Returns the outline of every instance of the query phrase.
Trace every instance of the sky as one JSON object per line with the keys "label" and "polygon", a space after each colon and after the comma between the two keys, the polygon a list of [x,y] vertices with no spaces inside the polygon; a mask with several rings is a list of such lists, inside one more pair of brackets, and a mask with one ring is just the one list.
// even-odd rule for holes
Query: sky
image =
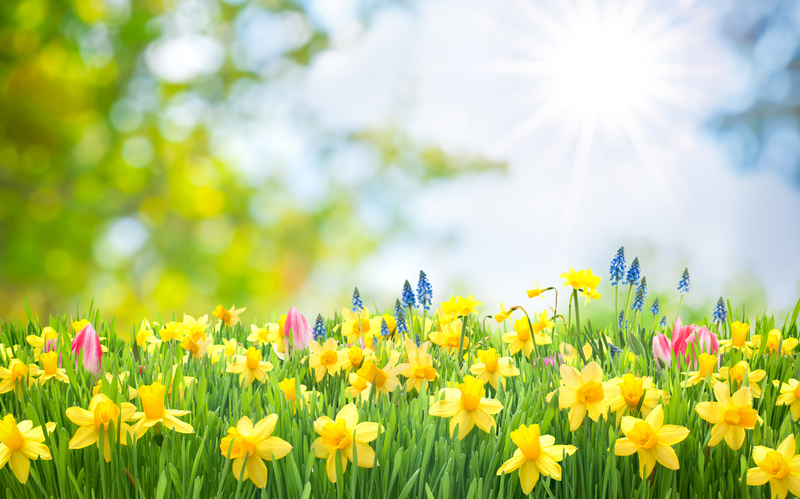
{"label": "sky", "polygon": [[[465,177],[418,189],[399,201],[413,228],[350,272],[322,266],[301,292],[297,303],[309,307],[334,288],[340,303],[343,278],[357,284],[369,301],[392,303],[407,278],[414,284],[420,268],[428,273],[441,300],[453,293],[474,294],[490,308],[521,298],[533,284],[561,285],[557,276],[569,267],[591,268],[605,279],[600,292],[608,292],[608,264],[619,246],[625,246],[628,262],[638,255],[652,293],[674,293],[684,266],[692,275],[692,299],[696,304],[713,303],[721,294],[735,302],[752,298],[778,312],[791,308],[800,294],[800,223],[800,194],[780,169],[795,159],[800,148],[797,130],[773,134],[764,155],[775,168],[744,169],[711,122],[717,115],[746,109],[766,87],[760,77],[765,67],[786,65],[786,30],[774,33],[756,47],[756,62],[744,58],[721,34],[734,3],[684,0],[575,1],[501,0],[431,0],[382,9],[367,27],[356,20],[360,4],[355,0],[313,0],[310,9],[313,19],[330,34],[331,47],[283,86],[250,96],[254,118],[239,137],[232,159],[244,175],[256,181],[266,174],[262,153],[279,154],[296,174],[286,189],[309,200],[325,186],[313,175],[300,133],[280,117],[292,113],[286,102],[301,104],[324,128],[342,133],[393,124],[421,142],[440,146],[454,155],[480,156],[507,163],[506,171]],[[242,63],[261,64],[282,51],[305,42],[309,29],[290,14],[277,19],[255,10],[235,25],[243,42],[237,56]],[[200,37],[185,43],[155,44],[146,59],[152,72],[167,80],[180,81],[217,69],[222,59],[208,39]],[[358,160],[330,164],[336,175],[358,175]],[[380,211],[365,204],[364,218],[381,224]],[[185,18],[203,23],[202,10],[186,8]]]}
{"label": "sky", "polygon": [[[711,300],[727,292],[750,293],[761,285],[771,306],[781,311],[795,304],[799,291],[800,197],[795,187],[773,171],[741,172],[708,124],[717,113],[744,106],[753,90],[752,70],[718,34],[724,10],[700,3],[650,1],[639,14],[604,3],[605,12],[581,14],[588,2],[574,4],[572,9],[545,9],[560,2],[433,1],[382,13],[368,32],[355,39],[343,34],[340,46],[316,60],[304,81],[302,96],[329,125],[353,129],[390,120],[400,120],[415,137],[442,145],[451,152],[483,155],[509,163],[507,173],[461,179],[416,195],[405,204],[417,226],[418,236],[387,248],[365,264],[359,272],[378,293],[397,293],[397,282],[414,277],[418,266],[429,270],[447,289],[457,282],[492,303],[531,287],[534,278],[551,285],[566,267],[590,267],[606,278],[609,261],[618,247],[625,245],[629,262],[639,253],[651,288],[674,289],[683,267],[690,267],[696,299]],[[447,248],[428,248],[425,235],[453,232],[456,244]],[[564,63],[574,52],[590,49],[589,54]]]}

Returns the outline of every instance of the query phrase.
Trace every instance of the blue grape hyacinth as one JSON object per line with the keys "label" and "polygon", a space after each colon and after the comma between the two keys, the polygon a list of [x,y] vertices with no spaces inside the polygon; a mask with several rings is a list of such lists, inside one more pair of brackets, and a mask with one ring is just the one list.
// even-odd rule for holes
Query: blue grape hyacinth
{"label": "blue grape hyacinth", "polygon": [[655,301],[654,301],[650,311],[653,315],[658,315],[660,310],[660,306],[658,298],[656,297]]}
{"label": "blue grape hyacinth", "polygon": [[319,313],[313,329],[313,338],[318,342],[324,342],[327,338],[327,330],[322,316]]}
{"label": "blue grape hyacinth", "polygon": [[644,294],[643,290],[640,286],[636,292],[632,306],[631,305],[631,310],[635,310],[641,312],[643,307],[644,299]]}
{"label": "blue grape hyacinth", "polygon": [[364,310],[363,302],[362,301],[357,286],[354,290],[352,298],[352,311],[357,314]]}
{"label": "blue grape hyacinth", "polygon": [[716,323],[716,321],[725,322],[727,318],[727,311],[724,300],[720,297],[714,309],[713,314],[713,319]]}
{"label": "blue grape hyacinth", "polygon": [[633,261],[630,268],[628,270],[626,277],[626,284],[638,284],[640,277],[641,273],[640,264],[637,256]]}
{"label": "blue grape hyacinth", "polygon": [[407,308],[417,308],[416,298],[411,286],[408,280],[406,280],[403,287],[402,293],[402,297],[403,305]]}
{"label": "blue grape hyacinth", "polygon": [[680,293],[685,293],[689,291],[690,287],[690,278],[688,268],[685,268],[682,275],[681,280],[680,278],[678,289]]}
{"label": "blue grape hyacinth", "polygon": [[385,338],[390,336],[390,331],[387,323],[385,318],[382,318],[380,332],[381,330],[381,335]]}
{"label": "blue grape hyacinth", "polygon": [[420,270],[418,283],[417,286],[417,297],[420,302],[426,311],[429,310],[432,302],[432,286],[428,280],[426,275],[424,271]]}
{"label": "blue grape hyacinth", "polygon": [[667,326],[667,321],[666,316],[662,316],[662,317],[659,323],[659,326],[662,327],[662,328]]}
{"label": "blue grape hyacinth", "polygon": [[610,276],[611,286],[617,286],[620,282],[624,283],[626,264],[624,253],[624,247],[620,247],[614,258],[612,260],[610,266]]}

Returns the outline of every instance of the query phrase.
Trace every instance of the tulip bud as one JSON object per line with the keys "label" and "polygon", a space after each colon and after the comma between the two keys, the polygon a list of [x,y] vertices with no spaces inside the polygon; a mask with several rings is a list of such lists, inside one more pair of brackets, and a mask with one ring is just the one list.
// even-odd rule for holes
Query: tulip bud
{"label": "tulip bud", "polygon": [[88,323],[79,332],[72,341],[71,350],[77,366],[79,354],[83,350],[83,367],[97,376],[101,367],[102,349],[99,337],[92,324]]}
{"label": "tulip bud", "polygon": [[654,357],[664,363],[667,367],[671,367],[671,359],[672,345],[669,339],[664,334],[658,333],[653,338],[653,353]]}
{"label": "tulip bud", "polygon": [[287,332],[292,331],[293,348],[300,350],[307,348],[312,338],[312,328],[304,316],[293,306],[288,313],[286,321],[284,325],[284,330]]}

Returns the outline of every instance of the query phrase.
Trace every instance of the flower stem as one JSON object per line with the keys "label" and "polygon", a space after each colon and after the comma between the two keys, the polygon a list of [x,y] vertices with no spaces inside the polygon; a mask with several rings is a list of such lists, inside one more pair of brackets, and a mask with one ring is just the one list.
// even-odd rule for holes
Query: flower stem
{"label": "flower stem", "polygon": [[683,293],[681,293],[680,297],[679,302],[676,313],[675,320],[673,323],[673,325],[678,319],[681,306],[683,297]]}
{"label": "flower stem", "polygon": [[577,331],[579,335],[581,331],[580,325],[579,308],[579,307],[577,290],[573,288],[573,293],[572,293],[575,304],[576,319]]}
{"label": "flower stem", "polygon": [[466,316],[462,316],[462,325],[458,351],[457,362],[462,362],[464,342],[466,332],[467,324],[467,319],[468,315],[464,315]]}

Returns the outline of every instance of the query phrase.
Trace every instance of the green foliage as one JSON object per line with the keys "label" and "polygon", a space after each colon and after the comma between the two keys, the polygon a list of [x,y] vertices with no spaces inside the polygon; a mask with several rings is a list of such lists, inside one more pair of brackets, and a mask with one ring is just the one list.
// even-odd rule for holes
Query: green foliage
{"label": "green foliage", "polygon": [[[225,372],[226,357],[213,364],[210,357],[181,363],[183,352],[174,342],[161,344],[150,354],[121,340],[113,321],[105,321],[95,309],[81,315],[96,325],[109,351],[103,357],[104,373],[131,372],[120,391],[106,382],[100,389],[117,403],[123,402],[127,387],[153,383],[163,373],[165,386],[184,386],[182,378],[194,377],[182,395],[178,389],[167,395],[166,407],[191,411],[183,419],[192,424],[197,434],[183,435],[157,426],[136,442],[123,447],[112,440],[112,461],[107,464],[96,446],[70,451],[66,447],[76,428],[65,416],[67,406],[87,407],[95,379],[81,368],[75,370],[65,341],[62,348],[70,384],[51,381],[0,396],[0,411],[40,425],[50,421],[58,423],[46,441],[54,460],[33,462],[29,484],[20,485],[7,466],[0,472],[0,486],[8,497],[119,498],[154,497],[162,498],[207,497],[257,498],[434,497],[502,498],[522,496],[517,472],[497,477],[497,469],[517,450],[509,434],[521,425],[540,424],[542,435],[553,435],[557,444],[574,444],[579,450],[562,461],[562,481],[542,477],[530,497],[640,497],[769,497],[768,487],[745,486],[754,444],[773,448],[796,429],[788,407],[774,405],[778,394],[771,381],[798,377],[796,357],[771,355],[763,342],[750,361],[751,368],[768,372],[761,386],[763,397],[753,402],[764,422],[748,433],[741,450],[733,451],[724,443],[709,449],[710,427],[694,410],[698,402],[714,400],[708,383],[682,389],[683,372],[659,369],[648,350],[655,332],[639,328],[628,337],[637,355],[632,360],[625,339],[615,342],[623,351],[612,358],[605,335],[614,338],[615,329],[598,330],[589,322],[580,335],[575,328],[556,328],[553,345],[538,346],[539,356],[552,355],[562,341],[578,347],[586,342],[607,379],[631,372],[652,376],[656,385],[672,394],[664,408],[665,424],[679,424],[691,430],[687,439],[674,446],[682,467],[675,472],[658,465],[651,480],[640,479],[636,457],[616,457],[612,449],[621,431],[615,417],[594,422],[587,417],[578,431],[570,432],[567,411],[558,409],[558,394],[548,403],[544,396],[561,385],[559,373],[540,358],[527,359],[518,353],[513,361],[522,373],[495,390],[487,385],[487,396],[502,402],[503,410],[495,416],[497,430],[487,434],[476,427],[463,441],[449,437],[448,419],[428,414],[438,387],[461,380],[466,368],[435,345],[432,351],[440,378],[419,393],[400,390],[378,399],[374,393],[359,408],[359,420],[380,423],[384,428],[372,445],[378,465],[371,469],[348,466],[335,485],[328,481],[323,460],[315,458],[310,445],[317,436],[312,423],[323,414],[332,417],[349,401],[345,395],[346,377],[340,374],[316,383],[302,351],[282,362],[267,345],[261,350],[274,367],[267,381],[240,389],[237,375]],[[287,457],[268,463],[269,476],[266,488],[260,491],[250,482],[237,482],[220,447],[221,440],[242,415],[256,422],[271,413],[279,414],[275,435],[294,446]],[[21,345],[15,355],[24,361],[33,363],[33,354],[24,337],[39,333],[44,324],[29,310],[29,322],[3,322],[0,340],[5,345]],[[507,346],[501,339],[505,326],[493,332],[473,317],[468,322],[472,358],[475,348],[494,348],[507,356]],[[314,392],[308,407],[299,403],[296,415],[278,387],[279,380],[293,377]],[[798,336],[795,310],[781,322],[772,317],[752,317],[752,333],[765,337],[777,322],[785,323],[784,338]],[[217,344],[224,338],[235,338],[245,345],[250,330],[241,324],[212,333]],[[72,316],[49,317],[48,322],[64,339],[71,329]],[[380,367],[386,364],[391,353],[383,341],[377,351]],[[737,352],[726,355],[722,364],[730,366],[745,357]],[[744,321],[743,313],[733,310],[730,315]],[[326,320],[330,332],[339,318]]]}
{"label": "green foliage", "polygon": [[[164,81],[150,67],[145,54],[174,33],[164,27],[176,22],[180,1],[166,0],[115,2],[104,0],[8,0],[0,3],[0,252],[0,314],[7,317],[24,313],[17,306],[25,296],[38,310],[63,311],[97,296],[103,309],[130,323],[149,310],[173,310],[187,303],[211,308],[224,298],[240,302],[254,297],[273,306],[285,307],[320,265],[332,261],[345,270],[376,250],[409,224],[399,208],[404,197],[432,180],[497,169],[500,165],[473,158],[453,158],[428,144],[417,143],[391,126],[349,133],[324,128],[302,103],[285,104],[280,88],[294,86],[298,75],[328,48],[328,34],[315,23],[302,1],[197,2],[208,13],[209,23],[195,30],[218,43],[225,57],[218,70],[181,81]],[[253,15],[293,16],[308,29],[307,40],[275,56],[283,69],[272,72],[236,57],[244,48],[233,26]],[[284,160],[275,139],[260,158],[251,159],[259,170],[257,178],[244,174],[243,158],[221,152],[226,139],[257,130],[250,143],[278,134],[278,125],[296,130],[310,167],[298,173],[298,160]],[[123,247],[109,239],[114,230],[131,233],[131,225],[144,234],[141,246]],[[188,123],[174,117],[186,101],[203,107],[205,117]],[[339,174],[351,162],[348,150],[363,158],[363,175],[354,180]],[[375,200],[387,219],[377,228],[364,222],[363,212],[375,212]],[[292,193],[294,187],[311,183],[321,185],[313,200]],[[372,2],[362,10],[364,24],[388,2]],[[270,103],[263,119],[255,112],[266,97]],[[272,120],[264,133],[264,119]]]}

